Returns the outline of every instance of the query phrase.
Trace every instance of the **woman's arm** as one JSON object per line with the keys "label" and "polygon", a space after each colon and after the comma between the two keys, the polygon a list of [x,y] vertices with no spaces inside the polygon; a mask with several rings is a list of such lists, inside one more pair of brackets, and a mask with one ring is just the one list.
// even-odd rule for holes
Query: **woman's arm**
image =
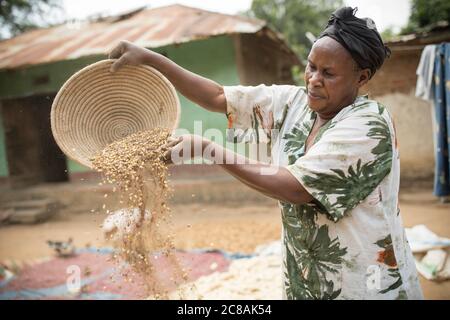
{"label": "woman's arm", "polygon": [[122,66],[128,64],[132,65],[147,64],[159,70],[175,87],[181,94],[190,100],[208,110],[215,112],[226,113],[226,100],[223,88],[222,86],[211,80],[193,73],[183,68],[164,56],[160,54],[144,48],[135,45],[127,41],[122,41],[109,53],[109,58],[113,59],[117,59],[111,67],[111,71],[115,72]]}
{"label": "woman's arm", "polygon": [[[215,143],[209,145],[214,149],[213,153],[217,153],[222,154],[222,161],[218,163],[223,169],[248,186],[274,199],[294,204],[308,203],[313,200],[312,196],[308,193],[295,177],[284,167],[277,166],[261,163],[249,163],[249,159],[241,155],[235,153]],[[233,163],[231,159],[237,159]]]}
{"label": "woman's arm", "polygon": [[165,155],[166,162],[178,163],[197,157],[202,157],[211,161],[215,164],[220,166],[229,173],[248,186],[272,198],[289,203],[298,204],[310,202],[313,198],[292,174],[286,168],[262,163],[250,163],[249,159],[200,136],[192,135],[183,135],[169,145],[168,150]]}

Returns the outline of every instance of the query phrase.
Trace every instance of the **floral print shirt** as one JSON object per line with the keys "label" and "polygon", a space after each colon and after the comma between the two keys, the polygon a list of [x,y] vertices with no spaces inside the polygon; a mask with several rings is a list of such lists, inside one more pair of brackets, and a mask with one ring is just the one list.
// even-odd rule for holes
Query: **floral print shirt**
{"label": "floral print shirt", "polygon": [[284,298],[291,299],[423,299],[413,257],[406,238],[398,205],[399,177],[399,155],[396,141],[394,125],[386,107],[364,96],[358,97],[353,104],[344,108],[322,127],[305,154],[305,142],[314,124],[316,113],[308,107],[305,87],[285,85],[229,86],[224,87],[227,103],[228,137],[235,141],[269,143],[272,164],[286,167],[315,200],[309,203],[298,205],[280,202],[282,222],[283,274]]}

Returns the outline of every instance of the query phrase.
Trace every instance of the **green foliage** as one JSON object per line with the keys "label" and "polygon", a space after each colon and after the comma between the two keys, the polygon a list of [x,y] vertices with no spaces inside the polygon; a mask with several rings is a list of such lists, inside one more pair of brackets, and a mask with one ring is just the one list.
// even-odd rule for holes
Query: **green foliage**
{"label": "green foliage", "polygon": [[[403,282],[398,267],[393,267],[389,268],[388,273],[390,277],[394,278],[395,281],[387,288],[380,291],[380,293],[384,294],[392,290],[394,290],[401,286]],[[385,249],[383,250],[388,250],[393,252],[393,245],[391,235],[389,234],[383,239],[378,240],[378,241],[374,243],[381,248]]]}
{"label": "green foliage", "polygon": [[0,24],[2,28],[0,30],[0,39],[9,35],[14,36],[28,30],[39,26],[41,27],[49,25],[49,12],[57,10],[62,12],[61,1],[59,0],[0,0]]}
{"label": "green foliage", "polygon": [[389,247],[392,247],[392,239],[390,234],[389,233],[386,237],[375,242],[376,245],[381,248],[385,249]]}
{"label": "green foliage", "polygon": [[333,194],[337,195],[336,202],[328,205],[327,211],[332,219],[336,220],[342,217],[345,212],[355,207],[362,200],[366,198],[389,172],[391,167],[392,147],[388,126],[381,116],[375,115],[370,115],[371,120],[366,124],[370,126],[367,136],[372,138],[378,140],[378,144],[370,152],[376,156],[373,161],[362,163],[360,158],[355,165],[350,165],[345,171],[340,169],[329,169],[334,173],[319,173],[314,176],[304,176],[304,184],[321,191],[317,196],[324,202],[329,194]]}
{"label": "green foliage", "polygon": [[411,33],[423,30],[440,22],[445,22],[450,23],[450,1],[446,0],[412,0],[412,6],[410,18],[408,23],[406,27],[402,29],[401,33],[404,34]]}
{"label": "green foliage", "polygon": [[389,276],[395,279],[395,282],[391,284],[388,288],[385,289],[380,291],[380,293],[384,294],[388,292],[396,289],[401,286],[403,282],[398,268],[394,268],[396,269],[389,269],[388,272]]}
{"label": "green foliage", "polygon": [[284,139],[288,140],[286,143],[284,150],[286,153],[293,154],[299,154],[306,140],[308,134],[311,129],[310,125],[306,123],[305,125],[304,123],[304,128],[299,128],[298,126],[294,126],[291,131],[291,132],[285,134],[283,138]]}
{"label": "green foliage", "polygon": [[270,27],[283,34],[286,40],[293,50],[305,61],[312,45],[311,41],[307,37],[307,33],[309,32],[316,37],[323,31],[332,12],[338,8],[343,6],[343,0],[318,0],[314,1],[304,0],[253,0],[251,8],[247,15],[267,21]]}
{"label": "green foliage", "polygon": [[398,35],[397,32],[395,32],[392,26],[385,29],[385,30],[381,32],[381,36],[384,42],[387,42],[392,40]]}
{"label": "green foliage", "polygon": [[318,226],[314,221],[317,214],[315,210],[307,205],[299,205],[283,204],[283,224],[285,232],[285,242],[289,244],[286,252],[285,269],[285,282],[287,299],[334,299],[340,295],[340,289],[335,288],[333,281],[327,279],[327,273],[338,274],[344,257],[347,252],[347,248],[341,246],[338,238],[330,239],[329,230],[327,225]]}

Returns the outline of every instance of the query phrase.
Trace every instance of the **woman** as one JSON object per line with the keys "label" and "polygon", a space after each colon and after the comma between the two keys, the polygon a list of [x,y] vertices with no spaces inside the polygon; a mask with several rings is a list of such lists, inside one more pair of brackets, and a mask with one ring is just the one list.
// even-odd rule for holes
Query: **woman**
{"label": "woman", "polygon": [[110,58],[117,59],[111,68],[112,73],[125,64],[146,64],[155,67],[167,77],[181,94],[209,111],[225,113],[231,128],[242,129],[241,133],[256,126],[263,129],[271,140],[272,163],[248,163],[247,159],[199,136],[187,135],[171,142],[166,156],[173,161],[174,155],[188,152],[193,156],[198,155],[193,145],[199,146],[200,156],[206,149],[215,162],[246,185],[272,198],[279,200],[283,226],[283,273],[284,297],[290,299],[421,299],[422,295],[412,254],[407,243],[398,207],[399,175],[399,159],[393,122],[386,108],[365,96],[358,96],[358,89],[368,82],[389,54],[372,21],[355,17],[355,9],[348,7],[338,10],[332,15],[326,28],[312,47],[305,72],[305,87],[281,85],[248,87],[240,86],[225,87],[186,70],[159,54],[123,41],[110,53]]}

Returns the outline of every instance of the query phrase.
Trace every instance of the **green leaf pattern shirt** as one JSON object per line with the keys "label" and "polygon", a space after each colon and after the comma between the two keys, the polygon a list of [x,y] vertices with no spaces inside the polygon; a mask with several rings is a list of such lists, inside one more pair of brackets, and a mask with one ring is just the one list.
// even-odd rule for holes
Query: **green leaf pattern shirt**
{"label": "green leaf pattern shirt", "polygon": [[399,156],[392,119],[384,106],[364,96],[358,97],[353,104],[344,108],[331,120],[322,127],[306,154],[304,150],[305,142],[315,121],[316,113],[308,107],[305,88],[287,85],[224,86],[227,103],[227,114],[229,126],[228,138],[234,141],[269,143],[272,163],[287,168],[314,198],[311,203],[298,205],[283,202],[279,203],[282,219],[283,276],[284,298],[291,299],[423,299],[419,283],[413,257],[407,242],[398,205],[399,177]]}

